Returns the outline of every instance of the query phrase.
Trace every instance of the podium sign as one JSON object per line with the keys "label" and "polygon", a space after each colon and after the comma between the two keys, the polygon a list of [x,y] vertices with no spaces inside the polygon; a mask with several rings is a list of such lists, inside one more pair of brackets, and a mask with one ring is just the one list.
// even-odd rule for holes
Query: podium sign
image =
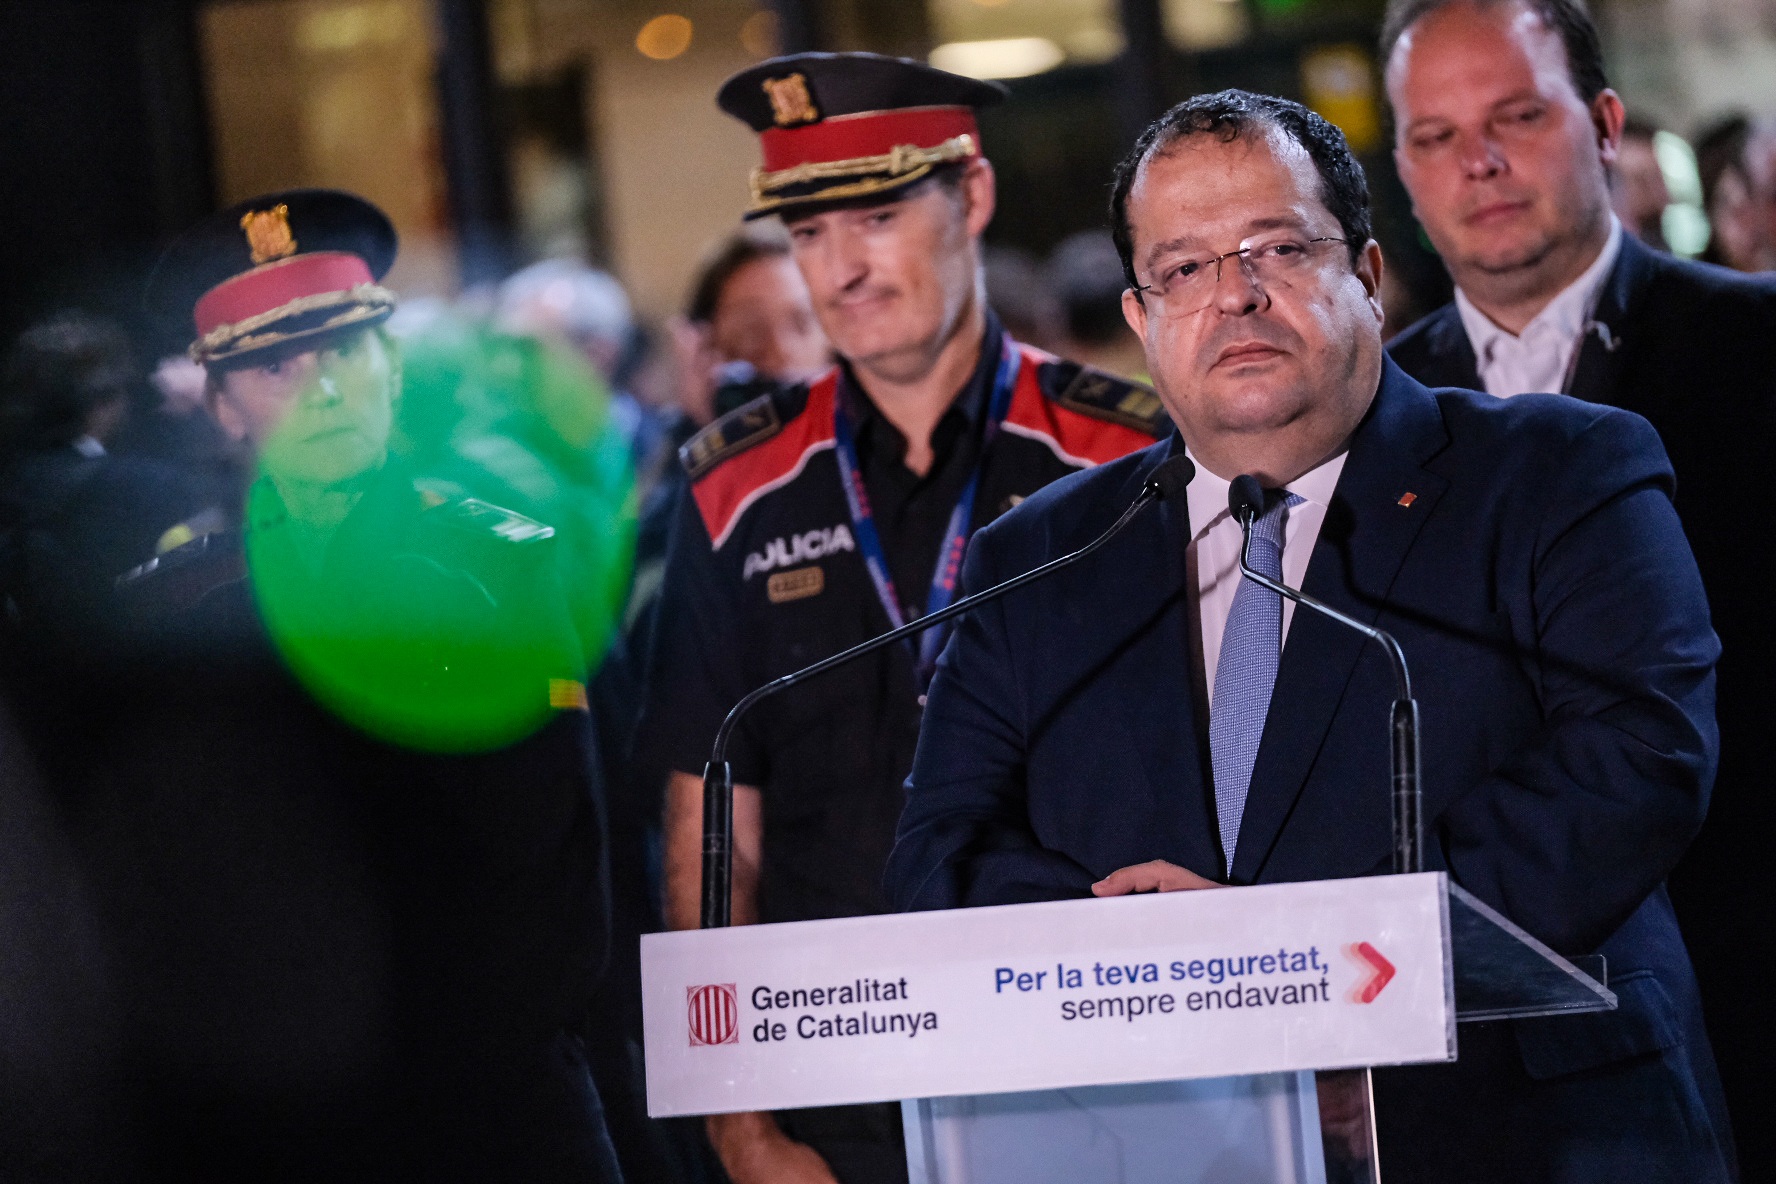
{"label": "podium sign", "polygon": [[1449,1060],[1455,1057],[1455,1017],[1445,876],[1420,874],[655,934],[642,938],[648,1109],[656,1117]]}

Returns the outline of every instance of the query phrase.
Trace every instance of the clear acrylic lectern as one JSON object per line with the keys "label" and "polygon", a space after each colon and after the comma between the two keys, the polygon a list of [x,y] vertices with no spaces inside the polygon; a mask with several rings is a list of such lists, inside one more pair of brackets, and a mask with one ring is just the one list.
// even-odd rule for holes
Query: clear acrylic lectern
{"label": "clear acrylic lectern", "polygon": [[[910,1184],[1295,1184],[1381,1184],[1368,1069],[1289,1073],[903,1101]],[[1615,1008],[1602,958],[1564,959],[1460,887],[1445,880],[1455,1016],[1458,1022],[1586,1013]]]}

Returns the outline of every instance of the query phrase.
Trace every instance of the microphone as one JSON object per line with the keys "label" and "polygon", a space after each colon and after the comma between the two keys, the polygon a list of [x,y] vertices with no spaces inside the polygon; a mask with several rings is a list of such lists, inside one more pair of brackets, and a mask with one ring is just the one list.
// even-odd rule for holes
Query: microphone
{"label": "microphone", "polygon": [[1379,644],[1390,659],[1397,688],[1390,720],[1393,842],[1393,871],[1397,874],[1423,871],[1421,766],[1418,739],[1418,707],[1412,695],[1408,669],[1402,649],[1391,634],[1358,621],[1315,599],[1253,570],[1250,565],[1251,526],[1262,510],[1266,495],[1257,478],[1248,474],[1237,477],[1230,483],[1229,510],[1242,529],[1243,541],[1239,559],[1240,574],[1261,586],[1321,614]]}
{"label": "microphone", "polygon": [[1115,537],[1151,502],[1173,499],[1195,477],[1195,466],[1181,452],[1163,461],[1151,474],[1132,503],[1111,526],[1096,539],[1074,551],[827,658],[756,688],[732,707],[717,732],[703,779],[703,827],[701,928],[727,927],[731,923],[732,775],[725,754],[738,720],[759,701],[932,627],[1050,575],[1089,556]]}

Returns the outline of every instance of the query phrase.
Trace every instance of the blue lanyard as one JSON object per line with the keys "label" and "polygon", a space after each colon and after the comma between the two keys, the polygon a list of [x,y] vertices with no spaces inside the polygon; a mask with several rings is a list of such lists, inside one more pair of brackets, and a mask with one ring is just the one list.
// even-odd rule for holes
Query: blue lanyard
{"label": "blue lanyard", "polygon": [[[951,514],[926,603],[926,616],[949,605],[955,598],[987,450],[1009,410],[1021,356],[1010,336],[1005,335],[983,435],[980,455]],[[840,397],[835,399],[835,441],[841,477],[857,544],[868,569],[877,594],[893,628],[906,623],[881,540],[873,518],[855,446],[853,430]],[[928,686],[949,631],[947,624],[921,633],[916,654],[916,675],[921,698]]]}

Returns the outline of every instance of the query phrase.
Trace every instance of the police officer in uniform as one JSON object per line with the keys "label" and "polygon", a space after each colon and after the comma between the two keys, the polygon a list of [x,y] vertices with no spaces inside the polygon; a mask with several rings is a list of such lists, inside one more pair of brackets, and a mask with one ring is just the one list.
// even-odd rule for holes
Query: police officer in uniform
{"label": "police officer in uniform", "polygon": [[[701,771],[722,716],[749,689],[951,602],[968,536],[1049,481],[1151,444],[1171,429],[1152,391],[1048,356],[1009,339],[983,297],[980,238],[994,212],[994,172],[982,153],[975,111],[1003,99],[1003,88],[904,60],[849,53],[798,55],[769,60],[728,80],[718,103],[760,133],[765,165],[753,175],[749,217],[780,216],[840,366],[809,383],[754,400],[713,423],[680,450],[691,484],[673,529],[644,736],[671,769],[666,818],[667,910],[671,926],[695,927],[700,889]],[[737,731],[730,753],[736,783],[734,921],[776,922],[890,912],[880,884],[919,730],[922,696],[944,637],[937,630],[763,703]],[[710,1136],[736,1184],[758,1181],[902,1181],[907,1175],[897,1107],[865,1106],[711,1118]]]}
{"label": "police officer in uniform", "polygon": [[207,535],[149,561],[123,581],[125,601],[150,638],[140,660],[117,677],[81,825],[119,979],[128,982],[133,1152],[149,1179],[617,1180],[616,1168],[575,1028],[604,954],[603,834],[581,661],[543,524],[429,483],[391,458],[387,441],[399,384],[399,353],[381,328],[395,300],[378,282],[395,256],[395,232],[379,210],[350,194],[309,190],[267,195],[223,212],[177,241],[160,264],[150,300],[193,308],[212,413],[258,457],[241,531]]}

